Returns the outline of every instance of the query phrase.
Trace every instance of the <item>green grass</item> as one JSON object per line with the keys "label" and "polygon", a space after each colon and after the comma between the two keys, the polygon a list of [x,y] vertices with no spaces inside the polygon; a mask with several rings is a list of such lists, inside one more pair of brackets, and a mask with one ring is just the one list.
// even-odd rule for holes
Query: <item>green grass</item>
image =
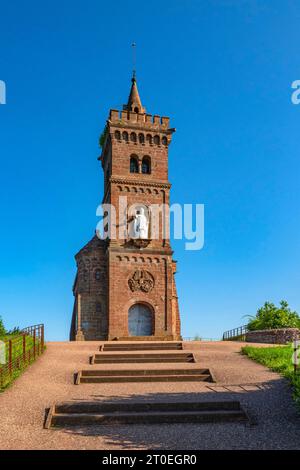
{"label": "green grass", "polygon": [[17,335],[7,335],[3,336],[0,336],[0,340],[4,341],[15,338]]}
{"label": "green grass", "polygon": [[294,366],[292,360],[293,348],[290,346],[284,346],[260,348],[258,347],[246,346],[242,348],[242,353],[246,355],[253,360],[269,368],[274,371],[279,373],[290,381],[293,389],[293,397],[300,409],[300,368],[295,375],[294,370]]}
{"label": "green grass", "polygon": [[[6,372],[3,378],[2,388],[0,383],[0,392],[4,391],[16,378],[20,376],[23,371],[26,367],[34,362],[33,352],[33,348],[34,342],[32,336],[26,336],[26,346],[25,350],[27,354],[30,349],[32,353],[30,357],[26,356],[26,360],[24,364],[23,359],[23,341],[22,336],[18,335],[12,335],[0,338],[2,340],[13,340],[12,347],[12,360],[17,359],[14,366],[12,374],[8,374],[7,368],[5,370]],[[7,341],[6,346],[6,357],[8,362],[8,343]],[[36,338],[36,348],[38,348],[40,339]]]}
{"label": "green grass", "polygon": [[[17,357],[23,354],[23,340],[21,336],[19,335],[9,335],[11,336],[7,336],[0,338],[3,341],[13,340],[12,347],[12,356],[13,360]],[[34,345],[33,338],[30,336],[26,336],[26,346],[25,350],[26,352],[33,348],[33,343]],[[7,360],[8,358],[8,344],[10,343],[6,343],[6,348]],[[38,338],[36,341],[36,345],[38,345]]]}

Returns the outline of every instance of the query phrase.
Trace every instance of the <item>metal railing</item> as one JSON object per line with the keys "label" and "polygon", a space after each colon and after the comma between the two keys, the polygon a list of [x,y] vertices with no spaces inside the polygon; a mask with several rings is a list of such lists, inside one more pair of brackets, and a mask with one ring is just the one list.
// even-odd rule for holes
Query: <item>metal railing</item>
{"label": "metal railing", "polygon": [[219,339],[215,338],[207,338],[199,336],[195,336],[193,337],[182,337],[182,340],[187,342],[190,341],[213,341],[211,342],[220,340]]}
{"label": "metal railing", "polygon": [[30,326],[21,330],[16,336],[6,338],[1,342],[1,346],[4,351],[2,355],[4,360],[5,364],[0,364],[0,390],[4,388],[18,376],[22,370],[44,352],[45,347],[44,342],[44,327],[43,323],[38,325]]}
{"label": "metal railing", "polygon": [[223,333],[223,341],[245,341],[246,339],[246,333],[248,332],[248,328],[247,325],[243,325],[243,326],[229,330]]}

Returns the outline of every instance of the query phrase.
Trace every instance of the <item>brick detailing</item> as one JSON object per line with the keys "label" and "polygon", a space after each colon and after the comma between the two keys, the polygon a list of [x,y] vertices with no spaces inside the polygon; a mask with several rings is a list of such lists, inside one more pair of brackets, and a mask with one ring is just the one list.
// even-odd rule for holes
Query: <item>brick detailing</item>
{"label": "brick detailing", "polygon": [[[95,236],[76,256],[78,270],[74,286],[75,301],[70,339],[82,338],[89,340],[102,339],[107,340],[128,338],[128,311],[136,302],[146,305],[152,313],[152,339],[180,340],[180,321],[178,301],[175,282],[176,263],[172,258],[172,252],[169,239],[165,237],[160,223],[158,239],[150,238],[144,243],[137,244],[128,239],[119,238],[119,234],[105,242],[100,240]],[[111,110],[107,121],[105,138],[100,159],[104,174],[104,192],[103,203],[113,204],[117,210],[116,225],[120,223],[118,211],[120,196],[126,196],[128,207],[134,204],[149,206],[150,204],[169,205],[171,184],[168,179],[168,150],[174,130],[169,125],[169,118],[147,114],[138,94],[135,78],[133,78],[129,100],[122,111]],[[143,285],[140,289],[138,277],[136,273],[146,273],[142,281]],[[129,163],[134,158],[134,173]],[[131,216],[127,208],[126,216]]]}
{"label": "brick detailing", "polygon": [[[108,334],[107,297],[108,283],[107,276],[106,243],[100,240],[95,236],[75,257],[77,265],[77,273],[73,289],[75,298],[71,328],[70,337],[71,340],[79,340],[81,336],[77,337],[78,330],[82,332],[81,339],[90,340],[105,340]],[[78,312],[79,305],[80,298],[80,312]]]}

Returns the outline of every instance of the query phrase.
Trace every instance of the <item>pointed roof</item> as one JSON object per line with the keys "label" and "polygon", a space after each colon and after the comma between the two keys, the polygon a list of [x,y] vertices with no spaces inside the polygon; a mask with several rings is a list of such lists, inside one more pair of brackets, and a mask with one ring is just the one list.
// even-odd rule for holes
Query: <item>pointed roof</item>
{"label": "pointed roof", "polygon": [[139,113],[144,113],[147,111],[146,110],[142,105],[138,90],[137,83],[134,71],[132,79],[132,83],[130,92],[127,105],[122,106],[124,110],[126,110]]}
{"label": "pointed roof", "polygon": [[91,240],[75,255],[75,259],[76,259],[95,250],[104,249],[105,249],[106,245],[106,244],[105,240],[101,239],[95,234]]}

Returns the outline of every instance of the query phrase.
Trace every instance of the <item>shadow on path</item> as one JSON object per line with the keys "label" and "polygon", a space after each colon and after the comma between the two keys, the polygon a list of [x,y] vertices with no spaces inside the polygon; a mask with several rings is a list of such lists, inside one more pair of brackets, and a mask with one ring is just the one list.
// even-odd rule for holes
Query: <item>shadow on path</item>
{"label": "shadow on path", "polygon": [[[89,401],[128,403],[133,402],[149,402],[168,401],[177,402],[239,400],[250,417],[251,424],[233,423],[211,424],[150,424],[83,426],[64,428],[63,433],[86,436],[101,436],[109,446],[113,446],[122,449],[222,449],[300,449],[300,416],[291,398],[291,389],[285,379],[276,379],[262,384],[226,385],[208,384],[207,392],[191,393],[149,393],[141,395],[113,396],[91,395]],[[88,401],[77,399],[73,401]]]}

